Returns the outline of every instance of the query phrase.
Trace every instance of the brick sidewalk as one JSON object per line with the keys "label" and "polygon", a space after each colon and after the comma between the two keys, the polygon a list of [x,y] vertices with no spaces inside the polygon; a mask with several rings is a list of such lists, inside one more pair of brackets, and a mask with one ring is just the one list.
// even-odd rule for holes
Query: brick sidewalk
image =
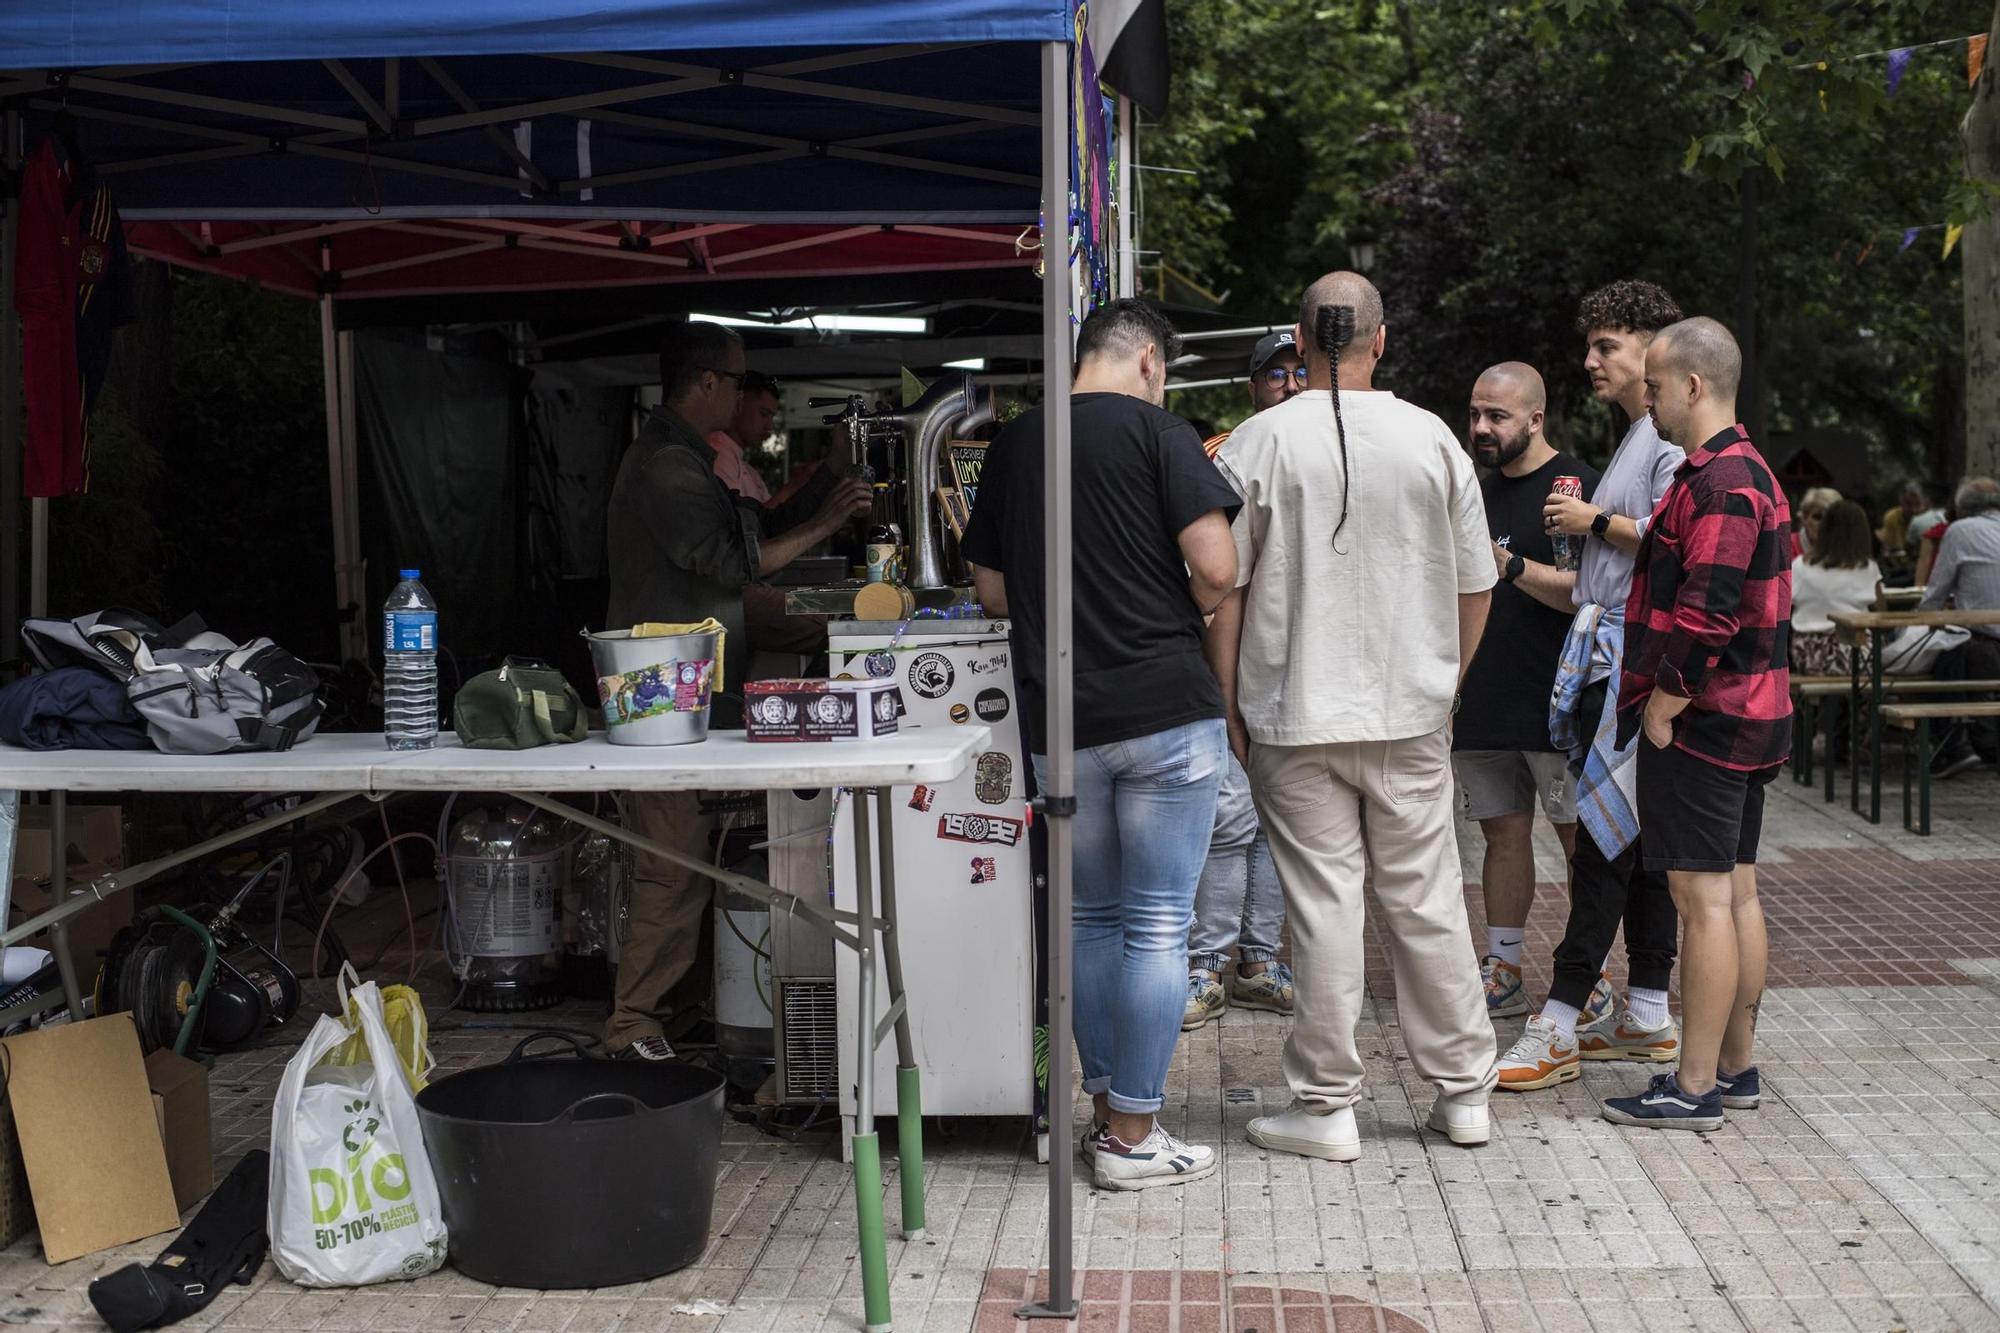
{"label": "brick sidewalk", "polygon": [[[1170,1127],[1222,1150],[1221,1170],[1191,1187],[1113,1196],[1078,1185],[1074,1195],[1083,1328],[1091,1333],[1307,1333],[1477,1329],[2000,1329],[2000,819],[2000,783],[1986,777],[1941,785],[1934,839],[1867,825],[1782,779],[1773,789],[1762,880],[1773,962],[1759,1038],[1766,1104],[1706,1136],[1617,1129],[1598,1117],[1600,1099],[1637,1088],[1651,1068],[1597,1063],[1559,1090],[1496,1098],[1493,1144],[1459,1150],[1420,1128],[1433,1096],[1406,1061],[1380,937],[1370,933],[1362,1160],[1344,1165],[1266,1154],[1244,1141],[1244,1123],[1286,1102],[1278,1059],[1287,1019],[1238,1010],[1183,1040],[1168,1092]],[[698,1265],[640,1287],[564,1294],[491,1289],[447,1271],[416,1283],[346,1292],[303,1292],[266,1271],[185,1326],[239,1329],[556,1330],[843,1330],[861,1327],[850,1179],[830,1134],[785,1143],[731,1122],[726,1130],[713,1245]],[[897,1328],[1005,1333],[1042,1268],[1047,1187],[1028,1137],[1013,1123],[941,1125],[930,1134],[927,1240],[889,1244]],[[94,1327],[83,1289],[98,1273],[158,1251],[157,1241],[49,1268],[31,1238],[0,1255],[0,1323],[33,1327]],[[263,1141],[282,1049],[226,1057],[213,1074],[220,1163]],[[1527,953],[1529,990],[1542,986],[1565,902],[1550,882],[1535,907]],[[447,1068],[496,1059],[517,1034],[458,1030],[435,1042]],[[1460,834],[1468,880],[1476,879],[1480,844],[1476,831]],[[1545,880],[1561,874],[1551,838],[1537,857]],[[894,1236],[898,1195],[892,1177],[885,1200]],[[687,1313],[696,1300],[716,1302],[724,1315]],[[1476,930],[1482,929],[1477,884],[1467,885]],[[1495,1025],[1504,1048],[1519,1019]]]}

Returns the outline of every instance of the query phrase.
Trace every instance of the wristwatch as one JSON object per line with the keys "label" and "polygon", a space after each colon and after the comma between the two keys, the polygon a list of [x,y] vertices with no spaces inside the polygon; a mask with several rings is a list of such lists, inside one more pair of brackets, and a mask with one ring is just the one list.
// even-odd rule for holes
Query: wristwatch
{"label": "wristwatch", "polygon": [[1525,567],[1525,558],[1519,554],[1513,554],[1509,560],[1501,577],[1506,582],[1511,584],[1519,578]]}
{"label": "wristwatch", "polygon": [[1612,516],[1607,510],[1600,510],[1591,522],[1590,529],[1591,534],[1601,539],[1605,538],[1609,528]]}

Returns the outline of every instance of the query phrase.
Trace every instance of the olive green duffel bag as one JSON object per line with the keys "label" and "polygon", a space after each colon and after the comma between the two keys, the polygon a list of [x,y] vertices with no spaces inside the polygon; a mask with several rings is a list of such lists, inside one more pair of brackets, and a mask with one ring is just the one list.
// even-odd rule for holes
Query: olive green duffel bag
{"label": "olive green duffel bag", "polygon": [[463,685],[455,697],[453,721],[460,743],[469,748],[524,749],[548,744],[580,741],[587,735],[588,721],[583,702],[559,670],[538,659],[509,656],[502,668],[483,673]]}

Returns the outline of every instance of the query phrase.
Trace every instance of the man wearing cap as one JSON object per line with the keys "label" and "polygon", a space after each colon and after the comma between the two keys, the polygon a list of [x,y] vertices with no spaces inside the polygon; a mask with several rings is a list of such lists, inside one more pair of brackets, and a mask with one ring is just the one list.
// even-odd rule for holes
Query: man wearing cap
{"label": "man wearing cap", "polygon": [[[1182,1028],[1189,1031],[1219,1017],[1227,1005],[1290,1014],[1294,1007],[1294,985],[1290,969],[1276,957],[1284,920],[1284,895],[1242,765],[1230,756],[1219,789],[1213,834],[1197,892],[1189,944],[1189,983]],[[1291,329],[1264,335],[1251,351],[1249,389],[1253,415],[1290,399],[1305,388],[1305,368]],[[1209,439],[1203,447],[1212,460],[1230,437],[1228,431]],[[1230,972],[1230,950],[1237,952],[1236,968]]]}

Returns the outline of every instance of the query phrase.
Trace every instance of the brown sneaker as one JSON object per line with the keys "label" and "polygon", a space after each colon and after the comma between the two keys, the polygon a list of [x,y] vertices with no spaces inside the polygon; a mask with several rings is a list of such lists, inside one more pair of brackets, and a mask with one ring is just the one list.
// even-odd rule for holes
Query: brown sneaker
{"label": "brown sneaker", "polygon": [[1268,1011],[1288,1015],[1293,1014],[1295,1007],[1295,989],[1291,969],[1282,963],[1273,962],[1261,973],[1249,977],[1237,971],[1230,978],[1229,1003],[1235,1007]]}
{"label": "brown sneaker", "polygon": [[1580,1077],[1576,1041],[1563,1039],[1554,1022],[1540,1015],[1528,1018],[1522,1035],[1498,1062],[1497,1087],[1501,1090],[1522,1092],[1548,1088]]}

